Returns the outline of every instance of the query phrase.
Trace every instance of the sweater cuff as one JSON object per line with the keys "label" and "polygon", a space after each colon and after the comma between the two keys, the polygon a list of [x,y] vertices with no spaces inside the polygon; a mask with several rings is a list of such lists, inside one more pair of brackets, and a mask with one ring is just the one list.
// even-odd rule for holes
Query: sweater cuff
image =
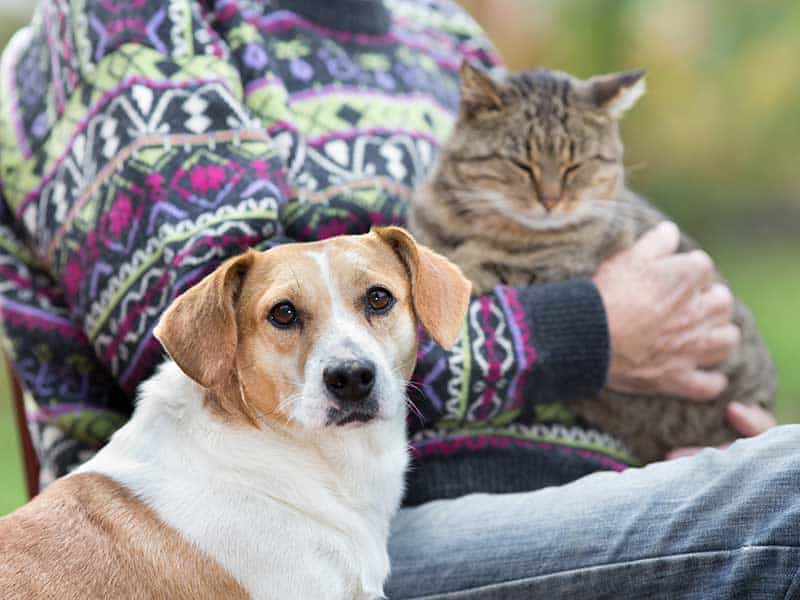
{"label": "sweater cuff", "polygon": [[610,343],[605,310],[602,299],[593,282],[588,279],[575,279],[568,281],[527,287],[519,290],[520,299],[525,307],[537,356],[530,387],[527,391],[533,402],[554,402],[594,396],[602,389],[606,382],[610,358]]}

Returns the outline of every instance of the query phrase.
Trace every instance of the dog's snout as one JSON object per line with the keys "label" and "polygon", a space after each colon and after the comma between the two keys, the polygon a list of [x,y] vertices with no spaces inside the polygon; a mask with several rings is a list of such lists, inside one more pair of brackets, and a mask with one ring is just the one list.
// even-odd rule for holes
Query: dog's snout
{"label": "dog's snout", "polygon": [[368,397],[373,387],[375,379],[375,365],[369,360],[346,360],[326,367],[323,372],[323,379],[327,388],[334,397],[344,402],[356,402],[361,401]]}

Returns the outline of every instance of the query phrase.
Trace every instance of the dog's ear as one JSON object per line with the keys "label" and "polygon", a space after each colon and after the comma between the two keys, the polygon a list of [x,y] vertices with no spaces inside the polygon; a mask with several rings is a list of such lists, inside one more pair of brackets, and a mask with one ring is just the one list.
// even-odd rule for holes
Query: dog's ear
{"label": "dog's ear", "polygon": [[450,349],[457,339],[462,327],[468,307],[471,289],[471,284],[464,276],[458,267],[444,257],[423,246],[419,245],[409,233],[398,227],[373,228],[380,239],[389,244],[400,258],[410,275],[413,306],[417,317],[425,329],[434,341],[445,349]]}
{"label": "dog's ear", "polygon": [[256,253],[250,249],[244,254],[228,260],[197,284],[178,297],[163,314],[153,333],[169,355],[185,374],[205,388],[210,388],[220,385],[229,379],[235,367],[235,357],[238,338],[234,306],[245,274],[253,263]]}

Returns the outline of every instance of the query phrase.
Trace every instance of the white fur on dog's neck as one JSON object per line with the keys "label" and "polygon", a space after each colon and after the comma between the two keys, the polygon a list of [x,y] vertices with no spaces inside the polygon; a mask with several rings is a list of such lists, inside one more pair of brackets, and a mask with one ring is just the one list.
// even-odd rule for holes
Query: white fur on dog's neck
{"label": "white fur on dog's neck", "polygon": [[390,519],[398,505],[402,494],[402,475],[407,463],[404,410],[391,421],[376,421],[360,427],[329,427],[314,433],[292,433],[266,423],[260,430],[224,422],[203,408],[203,391],[170,361],[142,386],[137,408],[131,421],[118,431],[100,453],[77,471],[102,473],[121,483],[209,556],[213,557],[256,598],[379,598],[390,567],[386,547]]}

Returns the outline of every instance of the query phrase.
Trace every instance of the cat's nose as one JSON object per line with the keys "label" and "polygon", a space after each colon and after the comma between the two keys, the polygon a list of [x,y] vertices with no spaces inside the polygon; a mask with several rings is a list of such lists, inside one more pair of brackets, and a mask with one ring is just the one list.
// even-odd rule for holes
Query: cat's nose
{"label": "cat's nose", "polygon": [[563,189],[559,180],[552,176],[545,176],[538,191],[538,195],[541,203],[549,213],[560,201]]}
{"label": "cat's nose", "polygon": [[540,199],[541,203],[549,213],[561,200],[561,195],[559,194],[557,195],[543,194]]}

